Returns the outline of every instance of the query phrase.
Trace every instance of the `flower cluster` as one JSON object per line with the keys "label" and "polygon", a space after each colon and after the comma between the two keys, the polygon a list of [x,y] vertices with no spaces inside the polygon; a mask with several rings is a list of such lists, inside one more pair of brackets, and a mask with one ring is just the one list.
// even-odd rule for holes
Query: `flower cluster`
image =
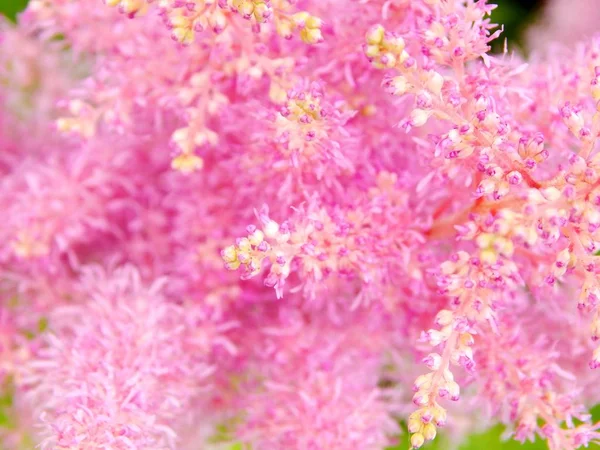
{"label": "flower cluster", "polygon": [[[600,172],[600,38],[533,54],[528,63],[516,54],[491,55],[489,43],[501,34],[489,16],[494,7],[482,0],[32,0],[16,25],[0,24],[0,301],[0,398],[10,398],[10,422],[0,422],[1,448],[184,450],[236,448],[270,449],[380,450],[400,439],[415,450],[446,432],[456,439],[486,423],[502,423],[517,441],[544,439],[551,450],[570,450],[600,442],[600,425],[592,421],[588,408],[600,400],[596,368],[600,367]],[[406,422],[409,436],[401,436],[400,422]]]}
{"label": "flower cluster", "polygon": [[[321,20],[305,11],[292,13],[293,1],[287,0],[159,0],[157,5],[167,27],[171,32],[171,36],[175,41],[185,45],[193,43],[197,34],[209,30],[216,34],[222,33],[235,20],[232,15],[238,15],[251,22],[256,31],[260,31],[260,24],[268,22],[272,18],[275,24],[275,29],[280,36],[290,39],[297,29],[302,41],[311,44],[317,43],[322,40],[321,27]],[[130,18],[146,13],[151,6],[152,0],[104,0],[108,6],[116,7]]]}

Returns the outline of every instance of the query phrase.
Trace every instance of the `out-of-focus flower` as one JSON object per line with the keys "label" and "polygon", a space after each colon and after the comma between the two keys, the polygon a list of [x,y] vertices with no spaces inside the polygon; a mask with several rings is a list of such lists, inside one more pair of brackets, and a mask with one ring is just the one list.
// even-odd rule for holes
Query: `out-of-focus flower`
{"label": "out-of-focus flower", "polygon": [[575,0],[571,1],[559,0],[552,0],[546,3],[540,17],[527,31],[527,45],[532,49],[541,50],[553,45],[561,45],[573,46],[579,41],[592,37],[598,30],[597,22],[600,17],[597,6],[593,0]]}
{"label": "out-of-focus flower", "polygon": [[87,270],[80,282],[78,304],[57,309],[50,315],[51,330],[29,362],[17,370],[18,380],[46,426],[42,448],[152,448],[159,449],[176,447],[176,436],[173,427],[189,413],[188,409],[198,395],[206,389],[207,379],[214,369],[207,363],[209,350],[196,340],[202,334],[201,323],[189,323],[185,316],[192,312],[165,299],[161,294],[161,281],[145,288],[136,270],[128,266],[107,274],[95,269]]}

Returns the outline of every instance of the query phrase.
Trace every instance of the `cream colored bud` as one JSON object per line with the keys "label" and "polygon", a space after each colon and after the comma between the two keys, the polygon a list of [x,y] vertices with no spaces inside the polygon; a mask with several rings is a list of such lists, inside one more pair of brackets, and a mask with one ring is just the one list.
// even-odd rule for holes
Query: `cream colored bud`
{"label": "cream colored bud", "polygon": [[390,52],[386,52],[388,53],[384,53],[381,57],[381,63],[386,67],[391,68],[395,66],[397,61],[397,60],[396,56],[392,53]]}
{"label": "cream colored bud", "polygon": [[143,9],[145,5],[144,1],[142,0],[121,0],[121,5],[125,13],[130,14],[135,13]]}
{"label": "cream colored bud", "polygon": [[172,160],[171,167],[175,170],[188,174],[203,168],[204,162],[202,158],[198,156],[191,153],[182,153],[176,157]]}
{"label": "cream colored bud", "polygon": [[394,92],[393,90],[394,95],[402,95],[409,91],[411,87],[411,86],[405,76],[397,76],[392,79],[391,87],[392,86],[394,90]]}
{"label": "cream colored bud", "polygon": [[274,238],[278,235],[279,229],[279,225],[274,221],[271,220],[263,227],[264,233],[268,238]]}
{"label": "cream colored bud", "polygon": [[323,38],[321,30],[319,29],[304,28],[300,33],[300,38],[301,36],[302,41],[308,44],[315,44],[321,42]]}
{"label": "cream colored bud", "polygon": [[498,256],[496,252],[492,249],[485,249],[480,252],[480,260],[488,264],[494,264],[498,261]]}
{"label": "cream colored bud", "polygon": [[583,128],[585,124],[583,116],[579,113],[572,112],[565,120],[568,127],[574,132],[578,132]]}
{"label": "cream colored bud", "polygon": [[172,135],[172,139],[175,143],[179,144],[183,142],[189,138],[189,128],[185,127],[187,128],[181,128],[176,130]]}
{"label": "cream colored bud", "polygon": [[227,19],[223,13],[218,10],[212,14],[208,19],[209,25],[216,31],[221,31],[226,28],[227,23]]}
{"label": "cream colored bud", "polygon": [[592,81],[591,89],[592,97],[593,97],[595,101],[600,101],[600,78],[595,78],[593,82]]}
{"label": "cream colored bud", "polygon": [[494,236],[492,234],[488,233],[483,233],[479,235],[478,235],[476,239],[476,244],[477,244],[479,248],[489,248],[492,244],[494,240]]}
{"label": "cream colored bud", "polygon": [[226,262],[225,266],[227,270],[236,270],[240,267],[241,263],[239,260],[234,260],[236,261]]}
{"label": "cream colored bud", "polygon": [[238,249],[241,251],[249,251],[251,248],[251,244],[249,239],[247,238],[241,238],[238,243]]}
{"label": "cream colored bud", "polygon": [[427,122],[432,113],[429,111],[421,109],[416,109],[411,112],[410,120],[411,124],[415,127],[419,127],[425,125]]}
{"label": "cream colored bud", "polygon": [[411,436],[411,445],[413,449],[415,449],[419,448],[424,444],[425,440],[424,436],[420,433],[416,433]]}
{"label": "cream colored bud", "polygon": [[420,431],[423,425],[420,419],[418,418],[409,418],[408,423],[408,431],[411,433],[416,433]]}
{"label": "cream colored bud", "polygon": [[440,96],[444,81],[444,77],[440,74],[438,72],[432,71],[429,79],[427,83],[427,87],[434,95]]}
{"label": "cream colored bud", "polygon": [[414,388],[419,389],[424,388],[428,388],[431,384],[432,374],[430,373],[428,374],[421,375],[415,380],[414,384]]}
{"label": "cream colored bud", "polygon": [[305,22],[310,18],[310,14],[306,11],[302,11],[297,13],[292,16],[292,20],[299,26],[303,26],[307,23]]}
{"label": "cream colored bud", "polygon": [[553,202],[557,200],[562,196],[561,191],[554,187],[549,187],[542,190],[542,194],[547,201]]}
{"label": "cream colored bud", "polygon": [[410,56],[407,51],[403,50],[400,53],[400,54],[398,62],[401,64],[405,62],[409,59]]}
{"label": "cream colored bud", "polygon": [[440,326],[444,326],[448,325],[452,322],[454,318],[454,314],[449,310],[440,310],[436,316],[435,323]]}
{"label": "cream colored bud", "polygon": [[436,436],[436,428],[434,424],[433,423],[429,423],[424,426],[422,433],[424,437],[427,441],[433,440]]}
{"label": "cream colored bud", "polygon": [[590,206],[588,206],[585,210],[584,215],[585,219],[591,224],[595,225],[600,224],[600,212],[597,208]]}
{"label": "cream colored bud", "polygon": [[190,20],[185,16],[181,15],[177,15],[170,18],[170,23],[174,28],[185,27],[189,27],[190,23]]}
{"label": "cream colored bud", "polygon": [[235,245],[231,245],[222,250],[221,254],[223,259],[227,262],[232,262],[236,260],[237,258],[237,251]]}
{"label": "cream colored bud", "polygon": [[191,28],[185,27],[177,27],[172,29],[172,33],[173,37],[180,43],[186,45],[191,44],[194,40],[194,36],[195,36],[194,32]]}
{"label": "cream colored bud", "polygon": [[365,55],[370,58],[373,58],[379,55],[380,51],[380,50],[379,46],[375,45],[367,45],[365,48]]}
{"label": "cream colored bud", "polygon": [[595,317],[591,324],[591,334],[593,338],[599,338],[600,336],[600,320],[598,320],[598,317]]}
{"label": "cream colored bud", "polygon": [[254,11],[254,4],[251,2],[247,1],[242,3],[240,7],[238,8],[238,12],[244,17],[250,17]]}
{"label": "cream colored bud", "polygon": [[437,330],[430,330],[428,331],[429,341],[430,345],[435,346],[436,346],[443,342],[447,340],[447,336],[443,333]]}
{"label": "cream colored bud", "polygon": [[451,398],[457,398],[460,394],[460,388],[458,384],[454,381],[448,381],[446,384],[446,388],[450,394]]}
{"label": "cream colored bud", "polygon": [[460,335],[459,340],[459,344],[462,346],[471,346],[474,344],[474,340],[473,336],[470,333],[466,332]]}
{"label": "cream colored bud", "polygon": [[319,17],[311,16],[306,20],[305,25],[307,28],[316,29],[321,27],[322,25],[322,21]]}
{"label": "cream colored bud", "polygon": [[264,239],[264,233],[260,230],[256,229],[249,237],[249,242],[254,246],[258,246]]}
{"label": "cream colored bud", "polygon": [[379,45],[383,42],[385,31],[384,27],[381,25],[376,25],[369,30],[366,34],[366,40],[369,45]]}

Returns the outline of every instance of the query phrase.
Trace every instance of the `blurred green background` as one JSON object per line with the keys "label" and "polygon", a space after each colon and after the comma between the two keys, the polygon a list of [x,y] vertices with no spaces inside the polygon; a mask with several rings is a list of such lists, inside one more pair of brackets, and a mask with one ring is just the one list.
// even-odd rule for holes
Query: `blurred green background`
{"label": "blurred green background", "polygon": [[492,23],[504,24],[504,32],[501,37],[493,43],[493,50],[499,52],[503,50],[505,39],[509,41],[509,48],[514,45],[523,46],[523,35],[528,25],[532,23],[537,17],[546,2],[542,0],[489,0],[489,3],[494,3],[498,5],[492,15]]}
{"label": "blurred green background", "polygon": [[[526,28],[535,18],[543,5],[543,0],[497,0],[498,8],[494,11],[492,19],[494,23],[504,24],[505,28],[503,38],[498,40],[493,47],[496,52],[502,51],[504,44],[504,38],[508,39],[509,45],[523,46],[523,32]],[[504,429],[502,426],[496,426],[486,432],[470,436],[459,450],[541,450],[547,448],[543,442],[521,444],[517,442],[501,442],[501,435]],[[10,21],[15,21],[18,13],[24,9],[28,0],[0,0],[0,13],[8,17]],[[2,397],[0,403],[0,427],[11,426],[11,419],[7,414],[11,401],[10,397]],[[448,448],[448,444],[444,441],[443,435],[424,448],[431,450],[443,450]],[[406,450],[409,446],[407,433],[400,438],[399,444],[388,450]],[[600,406],[592,410],[595,422],[600,420]],[[600,449],[600,446],[594,446],[590,448]]]}

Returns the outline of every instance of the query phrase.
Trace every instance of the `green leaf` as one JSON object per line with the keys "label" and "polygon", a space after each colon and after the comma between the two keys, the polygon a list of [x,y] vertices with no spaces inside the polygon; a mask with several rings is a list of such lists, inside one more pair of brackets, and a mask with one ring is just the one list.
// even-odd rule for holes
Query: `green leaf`
{"label": "green leaf", "polygon": [[47,330],[48,326],[48,319],[45,317],[43,317],[39,319],[38,325],[38,329],[39,333],[42,333]]}
{"label": "green leaf", "polygon": [[252,448],[247,444],[245,444],[241,442],[235,442],[237,443],[233,443],[229,448],[229,450],[249,450]]}
{"label": "green leaf", "polygon": [[590,413],[592,416],[592,421],[595,423],[599,421],[600,421],[600,404],[598,404],[590,409]]}
{"label": "green leaf", "polygon": [[0,428],[15,428],[14,415],[12,408],[13,404],[13,392],[12,387],[9,382],[4,388],[1,392],[0,397]]}
{"label": "green leaf", "polygon": [[460,450],[478,450],[482,448],[490,449],[515,450],[540,450],[547,449],[547,444],[543,441],[537,440],[535,443],[527,442],[523,444],[513,440],[503,441],[502,437],[505,427],[501,425],[497,425],[483,433],[471,435],[467,440],[460,448]]}
{"label": "green leaf", "polygon": [[16,18],[18,14],[25,9],[27,5],[29,0],[0,0],[0,14],[3,15],[13,22],[16,22]]}

